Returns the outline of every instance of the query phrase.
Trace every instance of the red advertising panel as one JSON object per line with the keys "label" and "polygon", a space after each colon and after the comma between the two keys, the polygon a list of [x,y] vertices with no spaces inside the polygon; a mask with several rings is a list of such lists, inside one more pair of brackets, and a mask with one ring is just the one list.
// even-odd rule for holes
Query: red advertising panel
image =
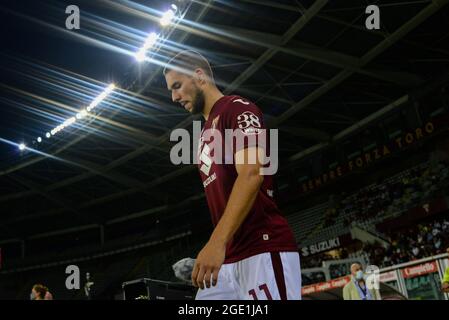
{"label": "red advertising panel", "polygon": [[380,281],[383,282],[397,281],[397,275],[396,271],[388,271],[390,272],[381,273],[380,276]]}
{"label": "red advertising panel", "polygon": [[433,273],[438,271],[437,264],[434,260],[433,262],[429,262],[414,266],[405,268],[401,270],[404,278],[411,278],[431,273]]}
{"label": "red advertising panel", "polygon": [[344,277],[324,282],[306,286],[305,285],[302,289],[302,295],[305,295],[313,293],[321,292],[336,288],[344,287],[350,280],[350,276],[346,276]]}

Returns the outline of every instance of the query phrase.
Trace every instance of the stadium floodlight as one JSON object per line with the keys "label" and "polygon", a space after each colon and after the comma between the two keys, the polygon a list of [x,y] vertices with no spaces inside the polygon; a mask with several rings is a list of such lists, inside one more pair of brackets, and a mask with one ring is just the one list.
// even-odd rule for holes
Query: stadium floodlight
{"label": "stadium floodlight", "polygon": [[98,97],[94,99],[89,106],[91,110],[95,108],[100,102],[101,98],[99,97]]}
{"label": "stadium floodlight", "polygon": [[169,25],[175,16],[175,11],[172,6],[172,9],[170,9],[165,12],[160,20],[160,24],[164,27]]}
{"label": "stadium floodlight", "polygon": [[153,46],[157,42],[159,35],[152,31],[145,41],[144,46],[145,49],[147,50]]}
{"label": "stadium floodlight", "polygon": [[22,151],[25,150],[26,146],[24,143],[21,143],[21,145],[20,143],[18,147],[20,148],[18,149]]}
{"label": "stadium floodlight", "polygon": [[145,52],[144,48],[141,48],[135,55],[136,60],[139,62],[141,62],[145,60],[146,56],[146,50]]}
{"label": "stadium floodlight", "polygon": [[[102,93],[95,98],[87,108],[80,111],[74,116],[67,119],[49,132],[47,132],[45,136],[48,138],[55,135],[59,132],[72,125],[78,120],[82,119],[87,116],[89,112],[104,100],[116,87],[115,83],[111,83]],[[39,143],[43,141],[40,136],[37,140]]]}
{"label": "stadium floodlight", "polygon": [[105,92],[109,93],[108,94],[112,92],[116,87],[114,83],[112,83],[106,88]]}
{"label": "stadium floodlight", "polygon": [[[83,119],[86,115],[87,115],[88,111],[87,109],[85,109],[81,111],[76,115],[76,118],[79,120]],[[88,110],[90,111],[90,109]]]}
{"label": "stadium floodlight", "polygon": [[67,126],[69,126],[76,122],[76,117],[72,117],[68,119],[67,122],[68,123]]}
{"label": "stadium floodlight", "polygon": [[149,35],[145,41],[144,46],[141,48],[139,50],[135,55],[136,60],[139,62],[140,62],[144,61],[146,57],[146,53],[149,49],[155,45],[159,37],[159,36],[157,33],[153,32],[149,34]]}

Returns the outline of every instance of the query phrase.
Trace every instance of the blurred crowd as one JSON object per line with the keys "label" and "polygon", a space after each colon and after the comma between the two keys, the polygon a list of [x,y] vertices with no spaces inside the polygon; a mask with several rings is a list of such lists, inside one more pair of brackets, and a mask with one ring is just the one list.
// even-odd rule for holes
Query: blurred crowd
{"label": "blurred crowd", "polygon": [[325,282],[326,280],[324,272],[319,271],[317,272],[302,272],[302,285],[304,286],[317,283]]}
{"label": "blurred crowd", "polygon": [[370,244],[364,246],[363,251],[367,252],[369,257],[370,263],[384,267],[416,260],[430,256],[444,253],[449,246],[449,219],[445,218],[426,223],[420,224],[414,227],[403,230],[392,232],[389,236],[391,245],[387,248],[385,248],[379,244]]}
{"label": "blurred crowd", "polygon": [[[449,162],[446,160],[437,162],[428,162],[391,177],[379,183],[375,183],[351,195],[343,193],[330,199],[332,204],[325,213],[324,227],[332,225],[340,214],[344,214],[346,226],[367,220],[380,215],[387,217],[395,213],[400,213],[422,204],[436,197],[444,195],[449,185]],[[361,250],[349,253],[344,250],[340,250],[340,254],[331,256],[327,252],[307,257],[302,257],[301,265],[303,269],[321,267],[323,261],[344,259],[359,256],[380,268],[415,260],[445,252],[449,245],[449,218],[424,223],[404,230],[397,230],[386,235],[389,239],[390,245],[386,247],[378,243],[364,244]],[[335,278],[349,274],[349,266],[345,264],[335,264],[330,267],[331,278]],[[320,280],[321,274],[310,275]]]}
{"label": "blurred crowd", "polygon": [[322,265],[322,261],[334,260],[341,259],[338,257],[334,257],[330,255],[327,253],[319,253],[321,254],[316,254],[311,256],[305,257],[301,257],[301,266],[304,270],[305,267],[306,269],[309,268],[321,267]]}
{"label": "blurred crowd", "polygon": [[439,192],[449,185],[449,163],[447,160],[434,163],[429,162],[411,169],[405,171],[381,182],[373,184],[362,189],[356,193],[349,195],[344,192],[334,198],[334,204],[329,208],[325,214],[325,227],[333,224],[338,216],[342,214],[345,216],[345,225],[348,226],[355,221],[363,221],[379,215],[389,215],[395,213],[399,213],[418,205],[422,202],[438,195]]}
{"label": "blurred crowd", "polygon": [[[387,248],[380,243],[367,243],[359,250],[350,253],[345,249],[338,251],[342,254],[331,256],[327,252],[307,257],[302,257],[301,264],[302,269],[321,267],[323,261],[337,261],[342,259],[353,258],[360,258],[361,261],[366,261],[381,268],[417,260],[434,255],[445,253],[449,245],[449,218],[441,218],[433,221],[419,224],[413,227],[402,230],[396,230],[387,234],[390,244]],[[349,263],[339,263],[330,265],[329,270],[332,279],[347,275],[349,271]],[[320,280],[321,276],[314,273],[309,277],[315,280]]]}

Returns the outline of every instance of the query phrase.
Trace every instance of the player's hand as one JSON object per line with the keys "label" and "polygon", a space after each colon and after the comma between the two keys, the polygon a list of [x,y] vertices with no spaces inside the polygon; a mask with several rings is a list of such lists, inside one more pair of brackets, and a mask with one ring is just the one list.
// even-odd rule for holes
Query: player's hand
{"label": "player's hand", "polygon": [[212,285],[214,286],[217,284],[219,271],[224,261],[226,248],[224,244],[216,243],[218,242],[209,241],[203,248],[199,253],[196,259],[194,267],[192,273],[192,282],[194,286],[199,288],[204,289],[204,282],[206,287],[206,288],[210,288],[212,277]]}

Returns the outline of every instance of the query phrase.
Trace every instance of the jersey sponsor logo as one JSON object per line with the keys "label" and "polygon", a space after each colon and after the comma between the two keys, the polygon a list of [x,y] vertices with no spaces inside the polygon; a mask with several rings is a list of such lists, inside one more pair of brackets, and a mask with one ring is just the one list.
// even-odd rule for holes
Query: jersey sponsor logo
{"label": "jersey sponsor logo", "polygon": [[213,173],[212,175],[207,178],[207,179],[203,181],[203,187],[206,188],[209,184],[215,180],[216,180],[216,173]]}
{"label": "jersey sponsor logo", "polygon": [[253,113],[249,111],[246,111],[237,116],[238,127],[241,129],[243,133],[250,135],[255,134],[259,134],[261,131],[261,125],[259,117]]}
{"label": "jersey sponsor logo", "polygon": [[204,173],[204,174],[208,176],[203,182],[203,187],[206,188],[209,184],[215,180],[216,180],[216,173],[210,174],[210,172],[212,165],[213,161],[210,155],[211,149],[207,143],[205,143],[203,137],[201,137],[200,140],[200,148],[201,152],[199,156],[199,160],[201,161],[200,171]]}
{"label": "jersey sponsor logo", "polygon": [[212,164],[212,160],[210,156],[210,146],[209,148],[208,144],[204,143],[202,147],[202,149],[199,159],[201,161],[201,165],[200,169],[205,175],[209,176],[209,174]]}
{"label": "jersey sponsor logo", "polygon": [[233,100],[233,102],[239,102],[245,105],[249,105],[251,103],[243,101],[242,99],[235,99],[237,100]]}

